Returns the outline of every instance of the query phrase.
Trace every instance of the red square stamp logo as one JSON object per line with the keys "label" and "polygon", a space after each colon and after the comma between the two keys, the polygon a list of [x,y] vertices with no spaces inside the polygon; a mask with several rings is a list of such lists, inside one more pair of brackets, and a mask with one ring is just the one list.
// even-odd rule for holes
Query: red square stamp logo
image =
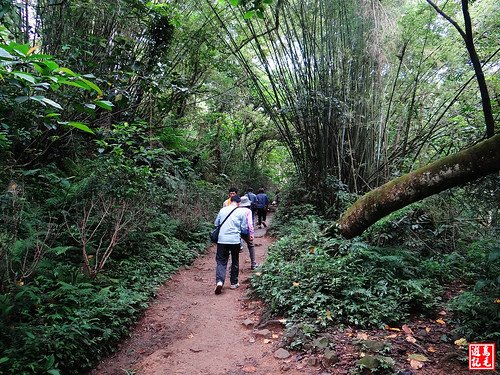
{"label": "red square stamp logo", "polygon": [[472,343],[468,345],[469,351],[469,370],[495,370],[496,364],[496,343]]}

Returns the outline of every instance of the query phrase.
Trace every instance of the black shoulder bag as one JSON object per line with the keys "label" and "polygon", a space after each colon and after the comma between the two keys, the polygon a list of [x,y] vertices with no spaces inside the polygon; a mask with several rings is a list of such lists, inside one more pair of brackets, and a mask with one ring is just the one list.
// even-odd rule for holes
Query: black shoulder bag
{"label": "black shoulder bag", "polygon": [[238,207],[236,207],[230,212],[222,222],[222,223],[214,228],[210,233],[210,238],[213,243],[217,243],[219,235],[219,232],[221,227],[227,219]]}

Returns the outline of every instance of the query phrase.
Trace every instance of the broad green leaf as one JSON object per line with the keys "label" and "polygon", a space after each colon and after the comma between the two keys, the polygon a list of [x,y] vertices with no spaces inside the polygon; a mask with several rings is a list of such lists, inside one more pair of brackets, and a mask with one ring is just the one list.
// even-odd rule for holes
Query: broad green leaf
{"label": "broad green leaf", "polygon": [[59,375],[61,374],[59,370],[57,369],[51,369],[47,371],[48,374],[53,375]]}
{"label": "broad green leaf", "polygon": [[9,59],[14,59],[14,56],[13,56],[7,51],[3,48],[0,47],[0,58]]}
{"label": "broad green leaf", "polygon": [[97,85],[90,81],[84,78],[80,78],[81,80],[82,81],[95,91],[100,95],[102,95],[102,91]]}
{"label": "broad green leaf", "polygon": [[26,56],[30,50],[30,48],[31,48],[29,44],[20,44],[12,42],[9,45],[12,49],[18,53],[23,56]]}
{"label": "broad green leaf", "polygon": [[91,91],[91,89],[88,85],[83,82],[79,80],[77,81],[73,81],[65,79],[57,81],[62,84],[76,87]]}
{"label": "broad green leaf", "polygon": [[50,99],[44,97],[41,101],[47,104],[48,104],[53,107],[61,110],[63,109],[61,105],[54,101]]}
{"label": "broad green leaf", "polygon": [[53,91],[56,91],[62,86],[58,83],[52,83],[54,84],[50,84],[52,85],[50,86]]}
{"label": "broad green leaf", "polygon": [[84,106],[87,108],[94,110],[96,107],[96,105],[91,103],[86,103]]}
{"label": "broad green leaf", "polygon": [[263,0],[263,3],[266,4],[272,4],[273,2],[273,0]]}
{"label": "broad green leaf", "polygon": [[255,14],[255,11],[246,11],[244,15],[244,19],[247,20],[253,18]]}
{"label": "broad green leaf", "polygon": [[18,103],[22,103],[30,99],[30,97],[28,96],[18,96],[20,97],[16,97],[15,100]]}
{"label": "broad green leaf", "polygon": [[50,88],[50,84],[46,82],[40,82],[42,83],[38,83],[32,86],[39,89],[40,89],[40,88],[44,90],[48,90]]}
{"label": "broad green leaf", "polygon": [[49,355],[51,356],[46,357],[46,368],[51,367],[53,367],[55,362],[55,360],[54,355]]}
{"label": "broad green leaf", "polygon": [[30,100],[33,100],[38,102],[45,106],[46,106],[46,103],[42,100],[45,99],[45,97],[43,96],[36,95],[38,96],[29,96]]}
{"label": "broad green leaf", "polygon": [[62,74],[65,74],[70,76],[75,77],[78,75],[71,70],[71,69],[63,67],[58,67],[60,68],[55,69],[55,72]]}
{"label": "broad green leaf", "polygon": [[45,118],[47,118],[60,117],[61,115],[60,113],[52,112],[47,114],[46,113]]}
{"label": "broad green leaf", "polygon": [[0,364],[3,363],[8,362],[9,360],[9,358],[7,357],[4,357],[0,358]]}
{"label": "broad green leaf", "polygon": [[262,19],[266,18],[264,16],[264,14],[259,8],[257,11],[256,9],[256,14],[258,18]]}
{"label": "broad green leaf", "polygon": [[33,75],[26,73],[20,72],[16,72],[16,71],[12,74],[19,78],[27,81],[31,83],[35,83],[35,79]]}
{"label": "broad green leaf", "polygon": [[237,6],[239,4],[239,0],[229,0],[230,4],[233,6]]}
{"label": "broad green leaf", "polygon": [[101,100],[97,100],[99,101],[95,101],[95,104],[100,107],[104,109],[111,110],[114,105],[109,101]]}
{"label": "broad green leaf", "polygon": [[68,125],[86,132],[93,134],[95,134],[88,126],[80,122],[69,121],[68,124]]}
{"label": "broad green leaf", "polygon": [[45,72],[45,68],[44,68],[38,64],[37,63],[33,63],[33,65],[35,69],[38,73],[43,74]]}
{"label": "broad green leaf", "polygon": [[49,69],[52,71],[54,71],[54,70],[59,68],[59,65],[53,61],[43,61],[43,65],[44,63],[47,67]]}

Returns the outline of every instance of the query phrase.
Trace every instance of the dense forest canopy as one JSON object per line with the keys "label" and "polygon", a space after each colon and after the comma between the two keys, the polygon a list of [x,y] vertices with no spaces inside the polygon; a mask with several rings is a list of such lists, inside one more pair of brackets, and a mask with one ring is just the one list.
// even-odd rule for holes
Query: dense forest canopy
{"label": "dense forest canopy", "polygon": [[[131,0],[101,1],[3,0],[0,4],[0,240],[0,331],[10,333],[0,341],[0,364],[13,373],[49,371],[67,373],[78,362],[78,368],[90,368],[96,360],[84,355],[105,339],[100,355],[108,352],[139,313],[156,286],[178,267],[204,252],[207,229],[229,186],[245,189],[265,187],[272,198],[278,189],[283,200],[283,224],[295,216],[320,215],[322,226],[329,227],[361,195],[420,168],[433,168],[444,161],[485,148],[488,162],[479,174],[469,173],[423,195],[421,186],[414,196],[420,199],[466,181],[474,181],[467,192],[451,193],[447,204],[463,207],[484,234],[498,229],[498,176],[499,54],[498,1],[362,0],[305,0],[153,1]],[[361,223],[357,236],[392,209],[369,206],[342,220]],[[65,345],[66,327],[74,328],[75,344]],[[85,316],[85,334],[76,333],[81,317]],[[405,199],[392,189],[389,193],[401,202]],[[97,321],[114,326],[107,332]],[[407,199],[396,210],[417,199]],[[318,237],[333,232],[318,230]],[[87,311],[82,305],[97,306]],[[32,351],[34,345],[46,351]]]}

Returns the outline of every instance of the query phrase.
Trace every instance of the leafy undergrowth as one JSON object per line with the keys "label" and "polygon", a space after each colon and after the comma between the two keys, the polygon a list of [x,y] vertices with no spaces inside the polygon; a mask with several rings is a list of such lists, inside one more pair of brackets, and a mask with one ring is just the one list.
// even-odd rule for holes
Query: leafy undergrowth
{"label": "leafy undergrowth", "polygon": [[359,241],[347,241],[322,237],[318,222],[313,216],[297,223],[293,233],[278,240],[271,248],[263,271],[259,276],[254,278],[254,288],[277,313],[285,313],[292,318],[308,319],[318,325],[325,327],[330,324],[344,324],[368,327],[382,327],[388,324],[395,324],[406,319],[413,313],[422,313],[433,311],[440,299],[441,289],[435,279],[421,266],[419,257],[410,251],[402,249],[375,247]]}
{"label": "leafy undergrowth", "polygon": [[63,265],[55,260],[47,261],[40,266],[38,277],[28,285],[18,285],[15,293],[0,295],[0,330],[2,334],[0,342],[0,373],[11,374],[47,373],[52,374],[77,374],[92,367],[101,358],[112,351],[119,341],[125,337],[130,327],[145,308],[159,286],[180,266],[191,263],[205,249],[206,241],[200,241],[200,235],[204,238],[208,228],[200,228],[190,239],[182,241],[172,236],[159,235],[157,231],[146,235],[150,241],[145,241],[135,254],[119,260],[111,260],[108,270],[95,279],[87,278],[75,266]]}
{"label": "leafy undergrowth", "polygon": [[[311,357],[318,353],[318,339],[324,337],[319,356],[324,367],[352,368],[353,373],[367,371],[392,373],[406,368],[410,371],[426,366],[447,366],[438,357],[461,360],[466,359],[466,343],[472,341],[496,341],[500,339],[499,293],[500,269],[498,240],[492,239],[479,240],[447,252],[439,237],[418,211],[410,209],[397,218],[401,224],[409,216],[422,220],[421,225],[409,229],[403,224],[408,233],[420,232],[420,237],[397,234],[397,228],[387,229],[395,222],[393,217],[374,228],[364,240],[357,239],[349,241],[324,236],[322,230],[326,223],[322,218],[313,215],[291,221],[277,231],[283,236],[271,247],[265,264],[252,280],[253,287],[274,314],[286,317],[288,321],[285,346],[302,351]],[[382,234],[393,241],[375,247],[373,239]],[[377,349],[365,348],[365,344],[374,345]],[[407,238],[407,244],[397,243]],[[416,221],[408,219],[409,226]]]}

